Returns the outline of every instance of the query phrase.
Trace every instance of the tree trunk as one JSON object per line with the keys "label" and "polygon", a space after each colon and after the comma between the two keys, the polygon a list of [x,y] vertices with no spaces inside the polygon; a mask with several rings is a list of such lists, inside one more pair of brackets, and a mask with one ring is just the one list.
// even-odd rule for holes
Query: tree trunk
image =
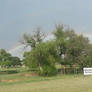
{"label": "tree trunk", "polygon": [[40,63],[39,62],[39,67],[41,72],[43,72],[43,69]]}

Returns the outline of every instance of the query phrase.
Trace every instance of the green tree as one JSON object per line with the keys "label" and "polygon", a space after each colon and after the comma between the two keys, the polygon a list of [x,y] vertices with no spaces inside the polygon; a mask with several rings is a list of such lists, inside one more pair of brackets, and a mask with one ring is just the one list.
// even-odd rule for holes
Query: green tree
{"label": "green tree", "polygon": [[10,58],[8,57],[12,56],[3,49],[1,49],[0,52],[0,61],[4,61],[8,59]]}
{"label": "green tree", "polygon": [[25,57],[26,56],[24,61],[25,61],[27,66],[32,67],[38,68],[39,69],[39,73],[42,75],[46,76],[50,76],[56,74],[57,72],[55,65],[56,61],[57,63],[58,57],[57,51],[55,47],[56,47],[54,43],[55,42],[46,42],[44,43],[40,43],[37,45],[36,46],[34,49],[31,50],[33,51],[26,53]]}
{"label": "green tree", "polygon": [[64,25],[57,25],[55,31],[53,33],[55,37],[55,41],[57,48],[58,55],[60,56],[61,60],[59,61],[61,64],[65,64],[67,62],[64,61],[64,57],[66,53],[67,49],[67,37],[65,33],[66,29],[65,30]]}
{"label": "green tree", "polygon": [[78,65],[82,67],[83,67],[83,66],[85,63],[85,58],[84,60],[85,56],[86,54],[87,56],[89,46],[89,42],[88,38],[87,38],[82,35],[77,35],[74,31],[71,31],[67,32],[67,37],[69,38],[67,44],[66,59],[65,57],[66,60],[65,61],[69,63],[67,64],[74,65],[72,64]]}
{"label": "green tree", "polygon": [[23,38],[21,42],[21,43],[27,45],[25,46],[30,46],[31,48],[35,48],[38,43],[42,42],[44,37],[45,37],[44,33],[42,32],[40,28],[37,28],[37,29],[34,34],[30,35],[28,34],[24,34]]}
{"label": "green tree", "polygon": [[4,67],[7,67],[5,66],[9,67],[19,65],[21,65],[21,60],[17,57],[10,56],[12,55],[8,53],[3,49],[1,49],[0,52],[0,65]]}
{"label": "green tree", "polygon": [[10,60],[12,66],[17,66],[17,65],[21,66],[22,64],[22,60],[21,62],[20,58],[12,56],[11,55]]}
{"label": "green tree", "polygon": [[[56,37],[55,41],[56,40],[58,55],[59,54],[61,58],[60,63],[64,65],[71,65],[69,66],[73,65],[77,65],[82,67],[88,63],[89,62],[85,62],[90,58],[88,54],[89,52],[88,50],[89,46],[89,42],[88,38],[84,37],[83,35],[79,35],[75,33],[73,29],[67,28],[66,29],[63,25],[59,25],[55,28],[57,29],[54,31],[55,39]],[[85,57],[86,55],[87,57],[87,58]]]}

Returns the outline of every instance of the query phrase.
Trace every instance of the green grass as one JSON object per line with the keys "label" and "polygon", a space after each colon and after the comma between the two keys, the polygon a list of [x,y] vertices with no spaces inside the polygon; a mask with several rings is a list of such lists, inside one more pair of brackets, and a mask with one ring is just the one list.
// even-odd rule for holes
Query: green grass
{"label": "green grass", "polygon": [[[33,76],[29,75],[33,72],[29,72],[22,70],[21,72],[14,74],[1,74],[0,76],[0,80],[6,80],[2,82],[0,82],[0,92],[92,92],[92,76],[88,76],[84,77],[83,75],[60,75],[52,77],[40,77],[36,75],[31,75]],[[16,81],[13,80],[18,80]],[[12,70],[11,68],[10,70]],[[26,75],[28,76],[25,76]]]}
{"label": "green grass", "polygon": [[[1,72],[0,77],[0,86],[6,85],[10,85],[13,84],[11,85],[16,84],[27,83],[34,82],[43,81],[46,80],[44,81],[55,79],[61,78],[59,76],[49,77],[41,77],[36,74],[37,73],[30,72],[27,68],[26,70],[21,68],[16,69],[18,68],[10,68],[8,69],[4,69],[0,71]],[[15,71],[16,70],[19,72],[17,73],[9,73],[9,74],[6,72],[11,71]],[[4,73],[3,74],[3,72],[4,72]]]}

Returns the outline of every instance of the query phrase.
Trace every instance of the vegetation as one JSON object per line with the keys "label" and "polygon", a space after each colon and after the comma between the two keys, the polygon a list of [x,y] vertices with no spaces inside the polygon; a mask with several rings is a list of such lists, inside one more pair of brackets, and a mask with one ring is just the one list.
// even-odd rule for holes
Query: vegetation
{"label": "vegetation", "polygon": [[87,38],[82,35],[79,35],[74,32],[75,31],[71,29],[63,26],[64,25],[57,25],[54,31],[53,32],[54,38],[53,40],[45,41],[45,37],[44,32],[43,34],[39,28],[38,28],[36,32],[33,34],[32,35],[24,34],[23,39],[21,42],[23,45],[24,43],[26,47],[30,45],[31,49],[29,52],[25,52],[24,54],[24,58],[25,59],[21,60],[17,57],[13,57],[13,56],[3,49],[0,50],[0,92],[31,92],[29,91],[36,92],[61,92],[61,91],[68,92],[91,92],[92,90],[91,86],[92,84],[92,77],[90,76],[85,77],[82,75],[81,74],[84,66],[85,67],[92,67],[92,45]]}
{"label": "vegetation", "polygon": [[85,77],[81,75],[75,75],[77,76],[69,75],[63,75],[51,77],[47,77],[33,76],[23,76],[26,74],[21,73],[21,74],[5,75],[0,75],[0,81],[2,78],[3,82],[0,82],[0,92],[32,92],[30,91],[35,92],[44,92],[42,91],[47,92],[91,92],[92,90],[92,86],[91,88],[92,82],[92,77],[90,76]]}
{"label": "vegetation", "polygon": [[37,44],[35,48],[31,50],[33,51],[26,53],[25,54],[25,60],[24,60],[26,65],[32,68],[38,68],[39,71],[38,71],[40,75],[48,76],[53,75],[55,75],[57,72],[55,65],[56,61],[57,63],[58,56],[57,52],[55,48],[54,43],[48,42],[44,43],[41,43]]}
{"label": "vegetation", "polygon": [[[82,67],[91,67],[92,65],[92,45],[87,38],[82,35],[80,35],[76,34],[74,30],[66,27],[67,26],[61,25],[57,25],[54,31],[53,30],[54,39],[47,41],[45,39],[46,36],[45,35],[41,30],[40,28],[37,28],[37,31],[33,32],[35,33],[31,35],[27,34],[24,34],[23,39],[21,42],[23,44],[25,44],[25,46],[30,46],[31,48],[32,49],[28,52],[25,52],[24,55],[24,59],[21,61],[18,57],[14,57],[8,53],[3,49],[0,50],[0,66],[3,67],[9,68],[10,67],[14,67],[18,66],[21,67],[22,65],[26,67],[29,67],[31,71],[33,71],[42,76],[52,76],[58,74],[58,72],[66,72],[67,68],[70,72],[68,73],[72,72],[72,70],[74,67],[77,72],[77,70],[80,71],[84,68]],[[60,65],[62,66],[59,69],[55,66]],[[62,67],[64,68],[62,71]]]}
{"label": "vegetation", "polygon": [[20,67],[21,63],[21,60],[17,57],[10,56],[12,55],[8,53],[3,49],[1,49],[0,52],[0,66],[2,67],[6,67],[6,68],[10,67],[14,67],[19,65]]}
{"label": "vegetation", "polygon": [[[92,46],[89,42],[88,38],[84,37],[83,35],[79,35],[74,32],[74,30],[63,26],[64,25],[57,25],[55,30],[54,30],[53,34],[55,38],[55,39],[48,41],[44,41],[44,39],[43,35],[40,34],[42,34],[41,31],[37,30],[34,34],[30,36],[28,35],[24,35],[24,44],[30,44],[28,45],[32,48],[30,52],[25,52],[24,57],[25,57],[24,59],[25,65],[32,68],[33,67],[38,69],[41,76],[42,75],[47,76],[55,74],[57,74],[57,70],[58,71],[55,66],[57,65],[55,64],[60,64],[64,66],[68,66],[72,68],[73,66],[78,67],[83,69],[83,67],[88,67],[92,66],[92,58],[91,60],[92,52]],[[35,46],[34,44],[35,42]]]}

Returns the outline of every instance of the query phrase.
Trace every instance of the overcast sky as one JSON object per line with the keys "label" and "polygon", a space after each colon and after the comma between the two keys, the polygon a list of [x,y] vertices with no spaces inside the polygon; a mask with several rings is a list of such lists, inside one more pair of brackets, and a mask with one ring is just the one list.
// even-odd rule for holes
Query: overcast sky
{"label": "overcast sky", "polygon": [[43,27],[43,29],[47,32],[52,31],[54,27],[55,24],[64,23],[62,24],[70,25],[70,27],[74,28],[77,32],[81,32],[87,35],[91,40],[92,28],[92,0],[0,0],[0,48],[2,48],[9,49],[15,45],[16,45],[23,33],[28,32],[32,33],[33,29],[39,26]]}

